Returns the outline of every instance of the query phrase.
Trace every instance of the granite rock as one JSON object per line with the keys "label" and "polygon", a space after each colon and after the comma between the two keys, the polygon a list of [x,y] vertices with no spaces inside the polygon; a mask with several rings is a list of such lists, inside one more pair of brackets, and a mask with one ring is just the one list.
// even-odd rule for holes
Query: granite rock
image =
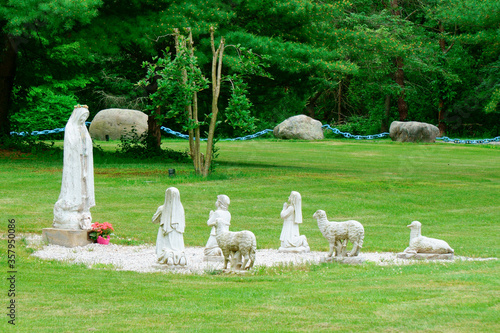
{"label": "granite rock", "polygon": [[298,115],[289,118],[284,121],[278,125],[274,128],[273,133],[276,138],[285,139],[319,140],[325,139],[324,138],[321,121],[319,121],[304,115]]}
{"label": "granite rock", "polygon": [[147,132],[148,126],[147,122],[148,116],[144,113],[140,111],[127,109],[106,109],[98,112],[92,121],[89,130],[91,137],[96,140],[118,140],[123,136],[127,136],[131,137],[134,130],[138,136],[140,136]]}
{"label": "granite rock", "polygon": [[435,142],[436,138],[439,134],[439,129],[435,126],[430,124],[412,121],[406,122],[395,121],[391,123],[389,132],[390,136],[393,141],[404,142]]}

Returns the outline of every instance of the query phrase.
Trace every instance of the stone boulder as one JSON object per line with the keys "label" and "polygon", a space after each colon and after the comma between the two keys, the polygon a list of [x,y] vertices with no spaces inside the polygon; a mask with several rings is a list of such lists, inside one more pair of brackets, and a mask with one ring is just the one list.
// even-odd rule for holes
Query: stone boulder
{"label": "stone boulder", "polygon": [[406,122],[395,121],[391,123],[389,131],[391,139],[394,141],[405,142],[435,142],[436,138],[439,134],[439,129],[435,126],[427,123],[415,122],[414,121]]}
{"label": "stone boulder", "polygon": [[287,139],[319,140],[324,139],[324,136],[321,122],[305,115],[299,115],[288,118],[284,121],[278,125],[274,128],[273,133],[276,138]]}
{"label": "stone boulder", "polygon": [[137,135],[141,135],[147,131],[148,127],[147,121],[148,117],[146,114],[140,111],[127,109],[106,109],[98,112],[92,121],[89,130],[92,139],[101,140],[118,140],[123,136],[131,135],[132,129],[135,129]]}

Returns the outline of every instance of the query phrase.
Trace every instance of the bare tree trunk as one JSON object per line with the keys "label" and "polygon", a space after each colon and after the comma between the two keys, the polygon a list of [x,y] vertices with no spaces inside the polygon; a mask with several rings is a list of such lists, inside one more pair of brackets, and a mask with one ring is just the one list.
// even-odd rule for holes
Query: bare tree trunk
{"label": "bare tree trunk", "polygon": [[147,144],[151,144],[153,149],[160,149],[161,145],[161,131],[160,126],[157,122],[155,115],[160,115],[161,111],[160,107],[157,107],[154,114],[150,115],[148,115],[148,136],[149,136],[148,140],[150,140]]}
{"label": "bare tree trunk", "polygon": [[211,26],[210,30],[211,38],[211,44],[213,56],[212,61],[212,111],[207,142],[207,146],[203,171],[203,176],[207,176],[209,172],[212,159],[213,143],[218,111],[218,99],[220,94],[220,90],[222,74],[222,62],[225,44],[224,37],[221,37],[221,41],[216,51],[215,47],[214,34],[215,29]]}
{"label": "bare tree trunk", "polygon": [[[200,144],[201,140],[200,133],[200,127],[198,117],[198,106],[197,93],[195,90],[193,93],[191,118],[194,123],[194,140],[192,148],[194,157],[193,161],[195,169],[196,174],[202,174],[203,166],[203,154],[201,153]],[[191,30],[189,28],[188,46],[190,53],[191,57],[194,57],[194,50]],[[191,69],[194,73],[194,64],[191,63]]]}
{"label": "bare tree trunk", "polygon": [[201,143],[200,128],[198,118],[198,107],[197,92],[193,92],[193,118],[195,122],[196,126],[195,131],[195,140],[194,144],[195,160],[194,159],[195,169],[197,174],[201,174],[203,169],[204,160],[204,156],[201,152],[200,143]]}
{"label": "bare tree trunk", "polygon": [[[17,48],[13,39],[7,34],[2,33],[1,37],[0,62],[0,137],[5,136],[10,136],[10,130],[9,111],[10,109],[12,92],[16,70]],[[2,28],[0,25],[0,31]]]}
{"label": "bare tree trunk", "polygon": [[326,90],[321,90],[315,93],[315,94],[308,99],[306,106],[306,110],[309,117],[314,118],[315,118],[315,111],[316,103],[319,98],[325,91]]}
{"label": "bare tree trunk", "polygon": [[[201,137],[200,136],[200,129],[198,117],[198,107],[197,92],[193,91],[192,102],[189,107],[188,113],[190,118],[194,124],[194,130],[190,128],[190,147],[192,154],[193,162],[196,174],[202,174],[203,166],[203,154],[201,153],[200,146]],[[189,29],[188,43],[188,47],[191,57],[194,57],[194,51],[192,35],[191,29]],[[194,64],[191,63],[190,67],[191,71],[195,71]]]}
{"label": "bare tree trunk", "polygon": [[[161,145],[161,132],[160,125],[158,125],[157,121],[155,116],[161,114],[161,107],[157,106],[154,111],[152,111],[150,115],[149,113],[147,122],[148,126],[148,131],[147,135],[146,142],[148,149],[160,149]],[[155,76],[150,84],[145,87],[145,89],[148,95],[155,93],[158,88],[157,79]]]}
{"label": "bare tree trunk", "polygon": [[[348,111],[348,106],[347,97],[351,81],[351,77],[349,75],[339,80],[338,87],[335,93],[337,103],[337,107],[336,109],[337,113],[336,118],[337,116],[337,124],[341,124],[346,116]],[[334,117],[334,115],[332,112],[332,121]]]}
{"label": "bare tree trunk", "polygon": [[[193,122],[195,124],[195,128],[189,128],[188,132],[189,136],[189,144],[190,150],[189,154],[193,162],[194,169],[196,174],[202,174],[202,169],[200,151],[198,118],[197,97],[197,93],[193,92],[191,103],[186,106],[186,112],[188,116],[189,122]],[[188,40],[182,42],[182,46],[187,48],[191,57],[194,56],[192,33],[189,28]],[[176,52],[177,56],[180,56],[182,51],[179,39],[179,30],[174,28],[174,35]],[[187,84],[188,76],[187,68],[182,68],[182,82],[185,86]],[[192,63],[189,70],[194,71],[194,65]]]}

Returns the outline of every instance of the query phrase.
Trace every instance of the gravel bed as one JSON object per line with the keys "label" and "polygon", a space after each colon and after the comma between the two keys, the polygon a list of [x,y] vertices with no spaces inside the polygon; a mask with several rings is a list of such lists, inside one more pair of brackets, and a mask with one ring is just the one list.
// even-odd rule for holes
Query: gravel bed
{"label": "gravel bed", "polygon": [[[159,265],[156,260],[155,245],[130,246],[111,244],[107,245],[91,244],[80,247],[68,248],[56,245],[42,245],[41,236],[37,235],[25,236],[29,247],[39,248],[32,255],[41,259],[62,261],[76,263],[82,263],[90,267],[107,267],[119,270],[142,272],[156,272],[163,271],[187,274],[201,274],[223,269],[223,262],[216,262],[204,261],[203,247],[186,247],[185,252],[188,263],[184,268],[167,268],[163,265]],[[282,253],[275,249],[257,249],[256,254],[256,260],[255,267],[320,263],[326,257],[326,252],[313,252],[299,254],[291,253]],[[372,262],[378,265],[407,265],[415,262],[414,260],[398,259],[396,253],[362,253],[358,257],[361,261]],[[456,256],[453,260],[445,261],[450,262],[457,260],[491,260],[497,258],[468,258]]]}

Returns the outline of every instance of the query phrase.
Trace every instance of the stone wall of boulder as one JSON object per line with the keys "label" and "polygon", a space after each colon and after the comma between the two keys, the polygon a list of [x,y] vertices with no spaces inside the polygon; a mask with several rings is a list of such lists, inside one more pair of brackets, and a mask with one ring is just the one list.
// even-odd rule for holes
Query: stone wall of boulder
{"label": "stone wall of boulder", "polygon": [[319,140],[324,139],[324,136],[321,122],[305,115],[299,115],[288,118],[284,121],[278,125],[274,128],[273,133],[276,138],[285,139]]}
{"label": "stone wall of boulder", "polygon": [[439,130],[436,126],[426,123],[412,121],[406,122],[395,121],[391,123],[389,132],[390,136],[393,141],[404,142],[435,142],[436,138],[439,134]]}
{"label": "stone wall of boulder", "polygon": [[139,136],[146,132],[148,128],[147,120],[148,116],[144,113],[140,111],[127,109],[106,109],[98,112],[92,121],[89,128],[89,132],[92,138],[98,140],[118,140],[123,136],[130,136],[133,131]]}

